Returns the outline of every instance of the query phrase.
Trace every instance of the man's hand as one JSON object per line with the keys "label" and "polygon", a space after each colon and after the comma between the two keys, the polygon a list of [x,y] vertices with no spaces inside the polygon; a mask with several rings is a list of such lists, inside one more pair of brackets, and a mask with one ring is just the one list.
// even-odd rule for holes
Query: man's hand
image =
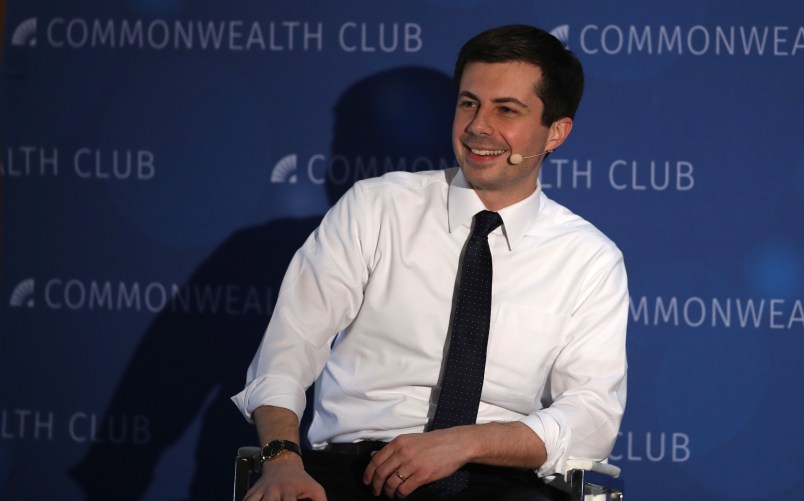
{"label": "man's hand", "polygon": [[279,458],[264,464],[262,474],[245,496],[244,501],[294,501],[299,500],[326,501],[326,496],[323,487],[319,484],[305,471],[300,457],[291,452],[283,453]]}
{"label": "man's hand", "polygon": [[374,455],[364,473],[363,480],[366,485],[370,485],[374,494],[403,498],[421,486],[449,476],[467,463],[475,463],[508,467],[538,469],[547,458],[544,443],[531,429],[521,422],[495,423],[459,426],[424,433],[400,435]]}
{"label": "man's hand", "polygon": [[459,427],[423,433],[400,435],[375,454],[364,472],[363,480],[366,485],[370,485],[375,496],[383,494],[390,498],[395,497],[404,498],[423,485],[448,476],[468,462],[467,448],[460,439]]}

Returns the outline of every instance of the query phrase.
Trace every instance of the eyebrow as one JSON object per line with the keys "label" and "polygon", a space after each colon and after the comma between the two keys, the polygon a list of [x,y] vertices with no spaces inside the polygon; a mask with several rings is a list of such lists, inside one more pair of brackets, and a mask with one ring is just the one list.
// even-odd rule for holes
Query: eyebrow
{"label": "eyebrow", "polygon": [[[518,99],[513,97],[500,97],[498,98],[493,98],[490,102],[497,104],[508,104],[513,103],[526,110],[530,110],[529,106]],[[459,91],[459,97],[463,96],[477,101],[481,101],[477,96],[472,93],[468,91]]]}

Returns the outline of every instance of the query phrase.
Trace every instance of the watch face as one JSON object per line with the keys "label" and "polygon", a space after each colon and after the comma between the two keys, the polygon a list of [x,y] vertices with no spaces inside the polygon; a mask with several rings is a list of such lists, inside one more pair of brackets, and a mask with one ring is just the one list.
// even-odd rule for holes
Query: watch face
{"label": "watch face", "polygon": [[272,459],[282,453],[285,449],[285,443],[281,440],[275,440],[269,443],[263,448],[262,452],[262,456],[266,459]]}
{"label": "watch face", "polygon": [[265,445],[262,450],[262,455],[263,461],[270,461],[286,451],[294,452],[301,455],[301,451],[298,445],[293,442],[285,440],[274,440]]}

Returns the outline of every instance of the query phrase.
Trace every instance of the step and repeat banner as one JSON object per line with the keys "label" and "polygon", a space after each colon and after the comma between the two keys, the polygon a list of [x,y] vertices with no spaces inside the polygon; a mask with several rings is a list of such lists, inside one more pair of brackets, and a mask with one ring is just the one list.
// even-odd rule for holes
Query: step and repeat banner
{"label": "step and repeat banner", "polygon": [[220,2],[209,0],[7,0],[4,4],[0,102],[0,500],[217,500],[229,498],[236,447],[256,443],[254,431],[228,400],[244,383],[245,371],[261,337],[290,257],[338,196],[356,180],[396,170],[420,171],[454,165],[449,135],[455,99],[450,77],[457,49],[476,32],[508,23],[527,23],[546,28],[567,44],[586,66],[587,87],[571,138],[543,166],[541,183],[549,195],[597,225],[622,247],[630,278],[629,399],[621,434],[610,460],[623,468],[625,489],[631,499],[790,500],[804,489],[804,369],[804,46],[804,13],[798,1],[682,0],[678,2],[490,0]]}

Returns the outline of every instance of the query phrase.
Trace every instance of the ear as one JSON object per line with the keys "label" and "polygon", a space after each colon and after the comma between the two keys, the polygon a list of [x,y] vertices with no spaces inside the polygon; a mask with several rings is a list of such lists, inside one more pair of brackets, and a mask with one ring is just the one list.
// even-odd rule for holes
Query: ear
{"label": "ear", "polygon": [[573,119],[566,117],[557,120],[551,124],[548,135],[548,140],[546,145],[546,149],[551,150],[557,149],[569,135],[573,126]]}

